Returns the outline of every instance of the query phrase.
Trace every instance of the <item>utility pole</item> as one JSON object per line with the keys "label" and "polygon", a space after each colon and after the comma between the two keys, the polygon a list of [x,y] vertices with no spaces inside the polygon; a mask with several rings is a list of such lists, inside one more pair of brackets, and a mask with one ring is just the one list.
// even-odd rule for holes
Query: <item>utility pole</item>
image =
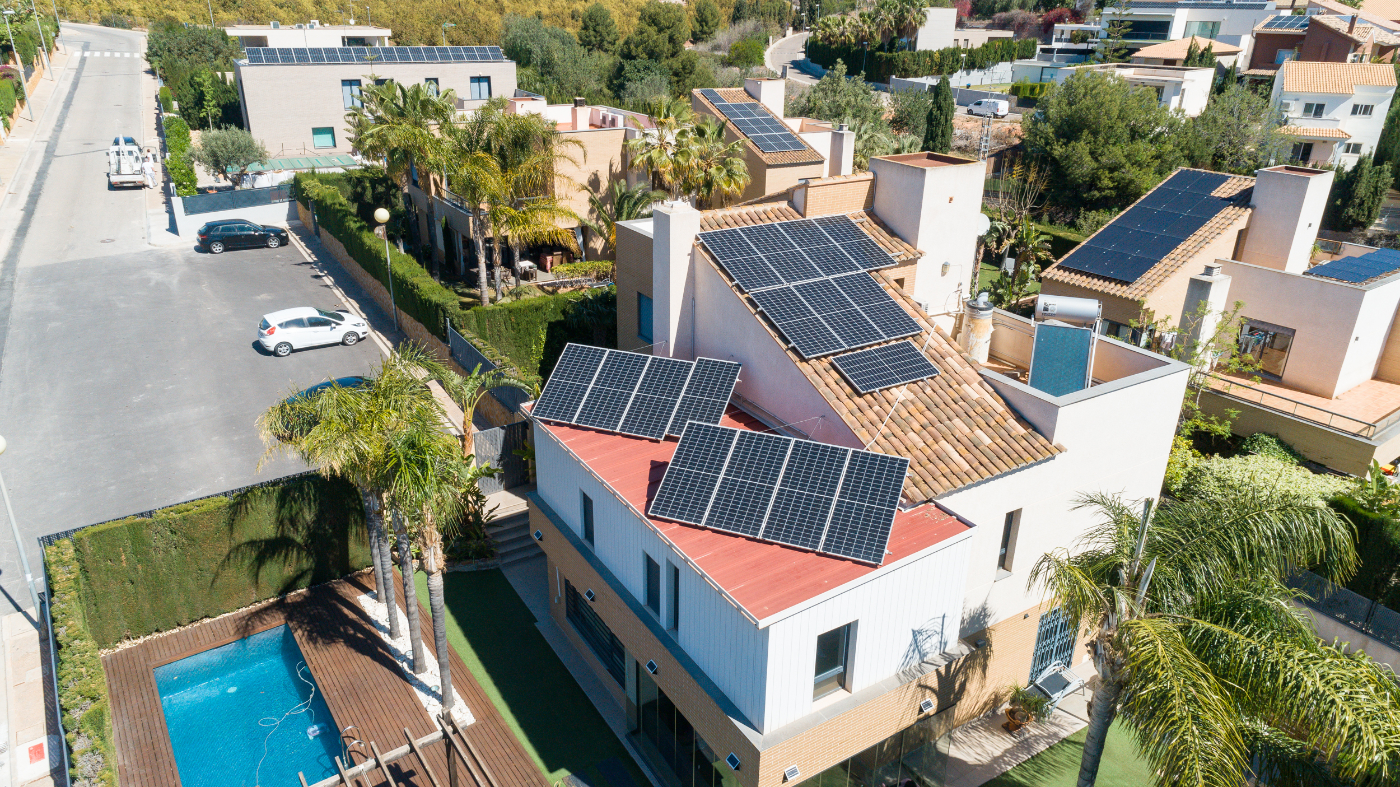
{"label": "utility pole", "polygon": [[214,16],[212,10],[212,0],[206,0],[207,5],[209,12],[210,17],[211,29],[215,28],[214,20]]}
{"label": "utility pole", "polygon": [[36,28],[39,34],[40,40],[40,49],[44,62],[47,78],[52,81],[55,79],[51,62],[48,54],[46,41],[39,20],[37,9],[34,5],[34,0],[31,0],[31,7],[34,13]]}
{"label": "utility pole", "polygon": [[19,68],[21,95],[24,101],[27,119],[33,122],[32,108],[27,89],[27,81],[24,74],[24,64],[14,41],[12,30],[9,23],[9,17],[15,12],[10,9],[4,9],[2,14],[4,18],[7,32],[16,61]]}

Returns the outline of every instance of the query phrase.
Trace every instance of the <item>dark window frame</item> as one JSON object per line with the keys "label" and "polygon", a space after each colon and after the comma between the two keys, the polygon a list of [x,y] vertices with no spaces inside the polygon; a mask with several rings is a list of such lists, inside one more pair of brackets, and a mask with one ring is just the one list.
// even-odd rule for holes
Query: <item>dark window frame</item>
{"label": "dark window frame", "polygon": [[590,547],[596,548],[595,535],[595,517],[593,501],[589,495],[580,491],[581,499],[581,529],[583,538]]}
{"label": "dark window frame", "polygon": [[580,637],[620,686],[625,686],[626,673],[625,658],[625,649],[611,630],[592,608],[591,604],[579,593],[569,580],[565,580],[566,598],[566,617]]}
{"label": "dark window frame", "polygon": [[644,604],[659,619],[661,615],[661,587],[660,566],[658,562],[648,554],[644,553]]}

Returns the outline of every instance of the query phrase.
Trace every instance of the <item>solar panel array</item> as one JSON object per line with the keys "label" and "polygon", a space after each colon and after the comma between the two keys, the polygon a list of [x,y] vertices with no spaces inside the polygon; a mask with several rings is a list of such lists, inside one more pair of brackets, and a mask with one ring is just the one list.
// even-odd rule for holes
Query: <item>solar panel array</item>
{"label": "solar panel array", "polygon": [[1392,249],[1379,249],[1360,256],[1338,259],[1315,266],[1306,271],[1306,275],[1320,277],[1348,283],[1360,283],[1389,275],[1400,269],[1400,252]]}
{"label": "solar panel array", "polygon": [[1230,179],[1230,175],[1182,169],[1176,173],[1059,262],[1058,266],[1126,283],[1134,282],[1225,208],[1234,203],[1234,197],[1215,197],[1210,194]]}
{"label": "solar panel array", "polygon": [[1032,357],[1027,384],[1052,396],[1061,396],[1084,389],[1089,386],[1095,336],[1093,329],[1059,324],[1036,323],[1033,341]]}
{"label": "solar panel array", "polygon": [[502,61],[506,59],[501,49],[495,46],[426,46],[406,47],[352,47],[294,48],[250,47],[245,49],[248,65],[269,65],[343,63],[445,63]]}
{"label": "solar panel array", "polygon": [[770,153],[805,150],[806,146],[789,127],[771,113],[765,105],[755,102],[726,102],[714,89],[701,90],[705,98],[734,125],[741,133],[752,141],[764,152]]}
{"label": "solar panel array", "polygon": [[1306,29],[1310,22],[1311,17],[1304,15],[1295,15],[1288,14],[1271,17],[1262,24],[1260,29],[1275,30],[1301,30]]}
{"label": "solar panel array", "polygon": [[879,565],[883,560],[908,467],[909,459],[769,434],[691,422],[686,428],[650,506],[648,515]]}
{"label": "solar panel array", "polygon": [[720,264],[805,359],[921,333],[920,327],[865,271],[891,266],[897,261],[845,215],[816,218],[704,232],[698,236]]}
{"label": "solar panel array", "polygon": [[936,375],[940,372],[911,341],[904,341],[893,344],[885,345],[836,356],[831,362],[859,393],[863,394],[905,383],[925,379]]}
{"label": "solar panel array", "polygon": [[531,413],[538,418],[654,439],[681,434],[689,420],[717,424],[727,407],[741,364],[705,358],[689,361],[574,344],[567,345]]}

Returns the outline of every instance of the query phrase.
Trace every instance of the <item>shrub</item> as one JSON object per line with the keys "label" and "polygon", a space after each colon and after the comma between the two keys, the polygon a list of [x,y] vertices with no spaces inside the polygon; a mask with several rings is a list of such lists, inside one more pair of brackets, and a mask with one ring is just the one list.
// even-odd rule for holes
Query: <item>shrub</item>
{"label": "shrub", "polygon": [[1075,222],[1075,229],[1081,234],[1087,237],[1108,224],[1119,214],[1114,210],[1085,210],[1080,213]]}
{"label": "shrub", "polygon": [[1041,98],[1053,83],[1045,82],[1034,83],[1028,82],[1020,82],[1012,85],[1008,91],[1010,95],[1028,99],[1037,99]]}
{"label": "shrub", "polygon": [[468,331],[496,350],[524,377],[546,379],[567,342],[610,347],[616,347],[616,295],[613,287],[528,299],[473,309],[462,314],[463,324]]}
{"label": "shrub", "polygon": [[1164,489],[1174,496],[1181,497],[1188,478],[1206,459],[1203,454],[1193,447],[1191,439],[1179,435],[1174,437],[1163,482]]}
{"label": "shrub", "polygon": [[1243,454],[1232,457],[1213,457],[1198,464],[1187,472],[1179,493],[1182,498],[1224,498],[1246,488],[1303,496],[1322,502],[1348,490],[1354,482],[1338,476],[1316,474],[1294,463],[1263,454]]}
{"label": "shrub", "polygon": [[1271,457],[1290,464],[1298,464],[1305,461],[1305,457],[1290,445],[1276,435],[1265,433],[1255,433],[1246,438],[1241,444],[1241,450],[1246,453]]}
{"label": "shrub", "polygon": [[109,12],[101,16],[98,23],[103,26],[121,29],[131,29],[134,25],[134,20],[130,17],[119,13]]}
{"label": "shrub", "polygon": [[763,65],[764,59],[764,47],[762,42],[754,39],[744,39],[733,44],[728,53],[726,65],[741,68],[751,68]]}
{"label": "shrub", "polygon": [[192,165],[186,159],[173,156],[165,162],[166,168],[176,188],[177,197],[194,196],[197,192],[198,177]]}
{"label": "shrub", "polygon": [[873,50],[866,52],[861,46],[842,46],[826,44],[809,39],[806,46],[807,57],[813,62],[831,69],[839,59],[856,70],[863,61],[867,80],[885,82],[892,76],[907,77],[948,75],[958,71],[965,65],[968,70],[984,69],[1001,62],[1033,57],[1037,49],[1037,40],[1029,38],[1023,39],[994,39],[979,47],[968,49],[953,47],[937,50],[886,52]]}
{"label": "shrub", "polygon": [[1354,499],[1343,496],[1330,500],[1329,505],[1348,520],[1357,529],[1356,548],[1361,560],[1357,573],[1345,586],[1349,589],[1393,609],[1400,606],[1400,521],[1367,510]]}
{"label": "shrub", "polygon": [[191,146],[191,137],[190,130],[186,122],[178,117],[169,117],[162,120],[165,133],[167,147],[172,157],[178,156],[183,157],[189,150]]}
{"label": "shrub", "polygon": [[86,626],[77,561],[72,540],[63,539],[45,549],[47,580],[51,600],[50,611],[56,643],[58,702],[65,732],[74,787],[117,787],[116,762],[106,679],[98,648]]}
{"label": "shrub", "polygon": [[7,127],[11,116],[18,104],[18,97],[13,82],[7,79],[0,78],[0,117],[3,117]]}
{"label": "shrub", "polygon": [[612,279],[614,271],[614,262],[605,260],[593,260],[568,263],[555,266],[551,269],[551,273],[558,279],[581,278],[587,277],[595,280]]}
{"label": "shrub", "polygon": [[173,96],[168,86],[161,86],[158,92],[158,100],[163,112],[169,113],[173,111]]}

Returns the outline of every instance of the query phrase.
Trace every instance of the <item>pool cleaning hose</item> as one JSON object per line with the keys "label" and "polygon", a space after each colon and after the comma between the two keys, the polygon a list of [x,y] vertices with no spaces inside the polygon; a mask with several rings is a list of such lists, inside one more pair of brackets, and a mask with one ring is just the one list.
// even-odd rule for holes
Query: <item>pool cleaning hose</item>
{"label": "pool cleaning hose", "polygon": [[303,661],[298,663],[296,670],[297,677],[307,684],[310,688],[310,694],[306,700],[295,705],[279,718],[265,717],[258,721],[259,726],[272,728],[264,739],[264,752],[258,763],[255,773],[255,786],[260,787],[260,769],[268,753],[268,743],[272,735],[276,733],[282,722],[292,715],[310,712],[312,724],[308,731],[315,726],[314,710],[311,706],[316,692],[316,684],[302,673],[307,664]]}

